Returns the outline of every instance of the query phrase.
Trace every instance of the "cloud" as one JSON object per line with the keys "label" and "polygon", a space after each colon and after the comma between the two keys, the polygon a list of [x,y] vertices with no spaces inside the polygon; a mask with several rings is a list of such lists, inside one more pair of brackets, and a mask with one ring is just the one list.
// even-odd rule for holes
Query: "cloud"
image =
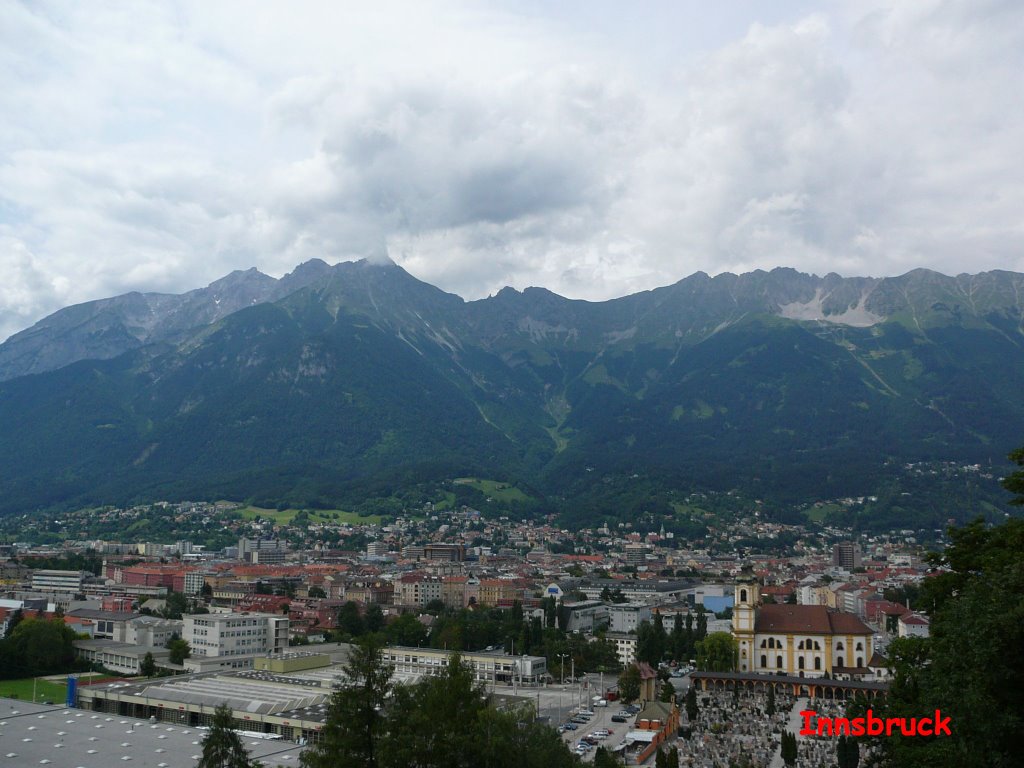
{"label": "cloud", "polygon": [[571,296],[600,299],[671,282],[699,269],[712,273],[785,265],[822,273],[896,274],[921,265],[949,272],[1024,268],[1020,211],[1024,202],[1023,17],[1012,2],[850,2],[811,14],[796,6],[740,5],[715,13],[654,5],[627,19],[613,6],[570,4],[548,11],[444,3],[382,4],[357,15],[334,3],[272,4],[29,4],[0,0],[0,108],[7,117],[0,125],[0,339],[62,305],[131,290],[183,291],[249,265],[279,275],[312,256],[335,260],[388,255],[420,277],[472,299],[505,286],[542,285]]}

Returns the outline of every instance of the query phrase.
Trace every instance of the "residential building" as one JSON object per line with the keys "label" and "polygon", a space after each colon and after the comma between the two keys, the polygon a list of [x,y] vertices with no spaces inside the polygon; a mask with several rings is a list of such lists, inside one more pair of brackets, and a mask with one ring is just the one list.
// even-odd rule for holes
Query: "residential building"
{"label": "residential building", "polygon": [[615,645],[618,659],[621,666],[625,667],[636,661],[637,641],[637,636],[633,633],[608,632],[604,637]]}
{"label": "residential building", "polygon": [[928,637],[930,632],[930,623],[928,618],[916,613],[909,613],[898,618],[898,633],[900,638],[913,637]]}
{"label": "residential building", "polygon": [[413,573],[402,576],[395,584],[395,598],[398,605],[423,607],[433,600],[442,600],[444,593],[444,583],[441,578],[429,576],[421,573]]}

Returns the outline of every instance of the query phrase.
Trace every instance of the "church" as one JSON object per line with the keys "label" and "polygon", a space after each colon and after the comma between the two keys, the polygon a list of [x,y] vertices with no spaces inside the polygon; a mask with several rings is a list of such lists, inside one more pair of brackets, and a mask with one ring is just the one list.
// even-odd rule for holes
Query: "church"
{"label": "church", "polygon": [[802,677],[854,677],[869,674],[867,666],[872,656],[873,631],[855,615],[816,605],[769,604],[759,605],[759,585],[752,575],[744,574],[736,584],[733,614],[733,633],[738,645],[738,671],[766,674],[780,674]]}

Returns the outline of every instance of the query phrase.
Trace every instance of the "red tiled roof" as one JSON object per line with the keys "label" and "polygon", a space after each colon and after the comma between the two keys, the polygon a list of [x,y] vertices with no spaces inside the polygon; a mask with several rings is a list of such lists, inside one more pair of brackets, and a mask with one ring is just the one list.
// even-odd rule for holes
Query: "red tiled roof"
{"label": "red tiled roof", "polygon": [[825,606],[808,605],[766,604],[758,609],[754,632],[763,633],[848,634],[869,635],[873,632],[856,615],[831,610]]}
{"label": "red tiled roof", "polygon": [[909,614],[901,617],[900,621],[906,625],[929,625],[928,619],[917,614]]}
{"label": "red tiled roof", "polygon": [[642,680],[652,679],[657,677],[657,674],[647,662],[640,661],[642,662],[637,662],[637,666]]}

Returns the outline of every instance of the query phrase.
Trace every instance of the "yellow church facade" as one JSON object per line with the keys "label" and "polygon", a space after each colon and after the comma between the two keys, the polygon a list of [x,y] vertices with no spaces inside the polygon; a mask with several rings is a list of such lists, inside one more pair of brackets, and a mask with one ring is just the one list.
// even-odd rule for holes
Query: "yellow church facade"
{"label": "yellow church facade", "polygon": [[758,583],[751,577],[744,577],[736,584],[733,614],[733,633],[738,645],[738,671],[766,674],[780,674],[803,677],[840,676],[860,676],[868,673],[867,665],[872,656],[873,631],[855,615],[818,605],[760,604]]}

